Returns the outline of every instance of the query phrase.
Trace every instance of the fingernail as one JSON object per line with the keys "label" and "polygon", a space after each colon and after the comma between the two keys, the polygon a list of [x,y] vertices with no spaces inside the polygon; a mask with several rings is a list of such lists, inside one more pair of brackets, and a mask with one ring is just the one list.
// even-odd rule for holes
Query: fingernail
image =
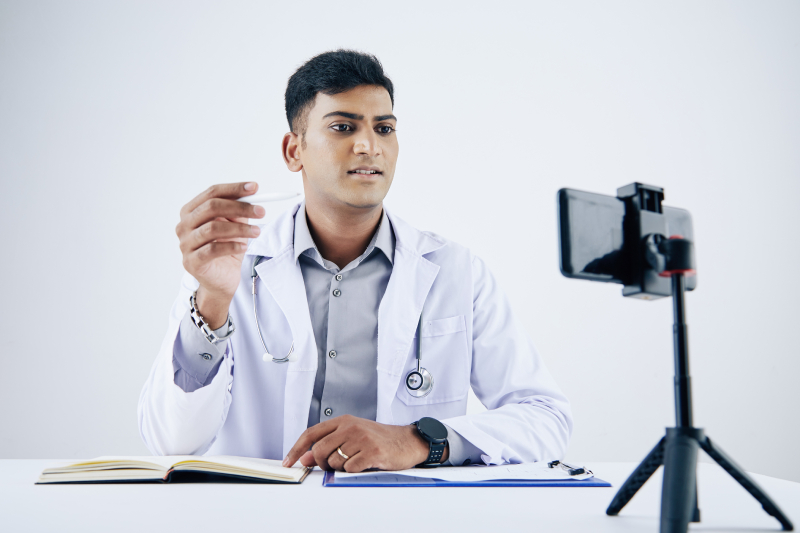
{"label": "fingernail", "polygon": [[256,226],[251,226],[251,230],[250,231],[252,235],[257,236],[260,234],[260,228]]}
{"label": "fingernail", "polygon": [[244,189],[248,191],[254,190],[256,187],[256,183],[252,182],[249,182],[244,185]]}
{"label": "fingernail", "polygon": [[290,466],[288,460],[288,458],[285,458],[282,463],[283,468],[284,467],[288,467]]}
{"label": "fingernail", "polygon": [[257,206],[254,206],[254,211],[255,215],[259,217],[264,216],[265,212],[265,209],[261,206]]}

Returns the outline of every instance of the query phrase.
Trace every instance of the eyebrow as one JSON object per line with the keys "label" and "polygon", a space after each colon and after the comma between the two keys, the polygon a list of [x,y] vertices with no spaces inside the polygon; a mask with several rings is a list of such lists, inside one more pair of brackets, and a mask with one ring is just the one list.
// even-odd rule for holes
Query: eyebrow
{"label": "eyebrow", "polygon": [[[323,116],[322,119],[327,118],[333,116],[339,116],[350,119],[355,120],[363,120],[365,115],[360,115],[352,113],[341,111],[334,111]],[[374,121],[382,121],[386,120],[391,119],[397,120],[396,116],[391,114],[387,115],[374,116]]]}

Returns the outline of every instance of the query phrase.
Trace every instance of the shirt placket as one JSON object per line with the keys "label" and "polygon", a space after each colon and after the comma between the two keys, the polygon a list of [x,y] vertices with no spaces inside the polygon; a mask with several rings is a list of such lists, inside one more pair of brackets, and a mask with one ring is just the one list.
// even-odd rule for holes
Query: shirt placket
{"label": "shirt placket", "polygon": [[324,387],[320,405],[320,422],[330,419],[338,415],[337,411],[340,407],[334,399],[338,395],[332,391],[334,383],[329,379],[331,371],[331,365],[336,365],[336,359],[342,356],[342,348],[337,345],[338,337],[336,324],[341,323],[340,318],[344,310],[344,300],[346,296],[342,284],[344,275],[337,269],[333,269],[329,293],[326,353],[328,358],[325,371],[326,375],[325,382],[331,386]]}

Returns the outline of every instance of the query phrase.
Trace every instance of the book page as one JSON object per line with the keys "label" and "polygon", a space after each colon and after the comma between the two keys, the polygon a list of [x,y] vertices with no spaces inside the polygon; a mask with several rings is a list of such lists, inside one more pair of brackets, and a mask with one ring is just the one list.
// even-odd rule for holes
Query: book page
{"label": "book page", "polygon": [[163,474],[167,472],[176,461],[194,458],[196,456],[101,456],[94,459],[62,464],[61,466],[45,469],[44,472],[49,474],[56,473],[74,472],[117,469],[124,468],[138,468],[155,470]]}
{"label": "book page", "polygon": [[260,474],[264,476],[290,480],[299,480],[305,473],[307,469],[303,467],[293,467],[289,468],[283,467],[280,460],[230,456],[211,456],[207,457],[199,456],[189,457],[174,464],[175,470],[194,470],[215,471],[240,475]]}

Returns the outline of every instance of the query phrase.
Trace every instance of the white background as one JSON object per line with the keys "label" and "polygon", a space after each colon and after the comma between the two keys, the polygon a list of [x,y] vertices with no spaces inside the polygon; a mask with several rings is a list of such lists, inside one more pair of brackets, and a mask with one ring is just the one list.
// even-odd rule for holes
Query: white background
{"label": "white background", "polygon": [[301,190],[300,176],[286,171],[278,150],[286,125],[282,98],[289,75],[311,55],[342,46],[376,53],[394,82],[401,154],[387,206],[413,224],[469,246],[489,264],[574,408],[575,428],[568,458],[577,462],[641,460],[673,421],[671,301],[646,302],[621,298],[619,286],[569,280],[559,275],[555,194],[561,186],[613,195],[617,187],[637,180],[666,188],[666,204],[689,209],[694,215],[700,286],[687,299],[696,423],[748,470],[799,481],[800,360],[797,346],[800,197],[800,7],[797,2],[391,2],[245,3],[224,2],[4,2],[0,2],[0,311],[1,332],[0,458],[74,458],[113,454],[146,454],[135,424],[138,395],[158,349],[183,269],[174,229],[182,205],[212,183],[257,179],[265,191]]}

